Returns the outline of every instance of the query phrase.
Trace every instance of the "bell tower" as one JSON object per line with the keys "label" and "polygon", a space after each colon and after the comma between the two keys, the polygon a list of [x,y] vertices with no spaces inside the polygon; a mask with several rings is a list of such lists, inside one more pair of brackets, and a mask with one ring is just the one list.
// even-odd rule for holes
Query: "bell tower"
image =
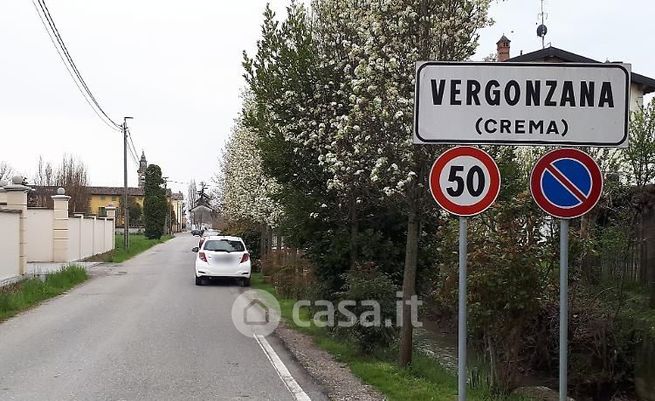
{"label": "bell tower", "polygon": [[145,155],[145,154],[142,150],[142,154],[139,162],[138,177],[138,184],[139,188],[144,188],[145,182],[145,175],[148,164]]}

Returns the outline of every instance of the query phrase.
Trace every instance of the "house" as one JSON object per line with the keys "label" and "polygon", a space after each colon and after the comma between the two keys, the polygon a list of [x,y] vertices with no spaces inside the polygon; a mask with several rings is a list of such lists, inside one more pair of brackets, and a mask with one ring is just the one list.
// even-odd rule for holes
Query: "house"
{"label": "house", "polygon": [[[601,63],[601,62],[584,56],[551,46],[546,47],[542,49],[512,57],[510,54],[511,42],[504,34],[497,43],[497,61],[502,62],[540,62],[563,63]],[[631,87],[630,96],[631,102],[630,106],[632,112],[643,106],[644,95],[655,92],[655,79],[633,72],[631,74]]]}
{"label": "house", "polygon": [[[124,187],[94,186],[86,186],[68,191],[72,198],[70,203],[69,214],[84,214],[102,217],[107,217],[107,208],[111,206],[119,208],[116,218],[116,226],[123,227],[124,215],[121,209],[123,201]],[[142,152],[138,171],[138,187],[128,187],[128,204],[135,202],[142,210],[144,202],[144,196],[145,174],[148,164],[145,154]],[[33,191],[28,194],[28,204],[32,207],[52,208],[51,196],[56,194],[58,186],[33,186]],[[167,198],[172,209],[170,225],[172,230],[181,231],[183,227],[183,193],[174,193],[167,188]],[[131,218],[131,226],[136,224]]]}
{"label": "house", "polygon": [[[117,206],[122,205],[122,199],[124,192],[124,187],[105,187],[89,186],[87,188],[89,200],[88,205],[89,203],[88,213],[93,215],[102,216],[106,215],[106,206],[110,204]],[[142,209],[145,193],[143,188],[128,187],[128,205],[133,199]],[[122,212],[116,221],[120,227],[123,223]]]}

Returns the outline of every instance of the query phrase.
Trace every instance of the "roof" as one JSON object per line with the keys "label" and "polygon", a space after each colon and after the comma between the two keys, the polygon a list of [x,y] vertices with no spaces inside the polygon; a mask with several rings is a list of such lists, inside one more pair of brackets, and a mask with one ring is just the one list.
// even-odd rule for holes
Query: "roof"
{"label": "roof", "polygon": [[[523,54],[506,60],[508,62],[525,62],[548,61],[575,62],[578,63],[602,63],[599,61],[589,58],[551,46],[528,53]],[[641,86],[644,93],[648,93],[655,92],[655,79],[632,72],[631,75],[631,80],[633,84],[636,84]]]}
{"label": "roof", "polygon": [[497,43],[497,44],[504,43],[509,43],[512,41],[510,40],[503,34]]}
{"label": "roof", "polygon": [[[124,191],[124,187],[102,187],[90,186],[86,188],[89,195],[105,195],[114,196],[123,195]],[[128,187],[128,196],[144,196],[144,189],[142,188]]]}
{"label": "roof", "polygon": [[194,207],[189,211],[194,212],[196,211],[199,210],[215,211],[210,207],[202,204]]}

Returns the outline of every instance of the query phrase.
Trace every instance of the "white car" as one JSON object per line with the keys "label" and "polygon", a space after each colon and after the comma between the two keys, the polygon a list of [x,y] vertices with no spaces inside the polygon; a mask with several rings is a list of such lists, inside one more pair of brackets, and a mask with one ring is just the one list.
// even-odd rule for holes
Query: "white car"
{"label": "white car", "polygon": [[251,264],[250,255],[246,248],[245,244],[241,238],[230,236],[210,236],[205,238],[200,247],[192,248],[197,254],[195,262],[195,281],[196,285],[202,285],[204,280],[214,278],[235,278],[240,281],[242,286],[250,286]]}

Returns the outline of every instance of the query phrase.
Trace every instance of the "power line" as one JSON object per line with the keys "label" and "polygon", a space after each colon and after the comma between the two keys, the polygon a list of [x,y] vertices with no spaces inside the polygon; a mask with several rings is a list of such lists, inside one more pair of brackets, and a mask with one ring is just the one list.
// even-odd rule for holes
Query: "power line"
{"label": "power line", "polygon": [[[97,116],[107,125],[114,130],[118,131],[122,131],[122,125],[118,124],[113,120],[109,116],[103,109],[91,91],[74,61],[53,19],[45,0],[32,0],[34,6],[45,29],[49,36],[52,43],[70,75],[81,94]],[[128,128],[129,147],[128,148],[132,159],[137,166],[139,165],[139,157],[131,133]]]}
{"label": "power line", "polygon": [[40,19],[50,38],[59,56],[76,85],[89,105],[103,122],[116,131],[120,130],[120,125],[113,121],[102,108],[90,90],[73,60],[57,28],[46,4],[44,0],[38,0],[38,6],[37,1],[32,0]]}
{"label": "power line", "polygon": [[121,127],[109,117],[99,104],[83,78],[72,58],[60,34],[45,2],[45,0],[38,0],[42,10],[52,29],[64,53],[69,61],[71,66],[79,80],[82,84],[92,101],[105,118],[111,122],[117,129]]}
{"label": "power line", "polygon": [[134,162],[138,165],[140,164],[138,153],[138,152],[135,145],[134,144],[131,132],[128,127],[127,132],[127,136],[129,140],[128,143],[128,149],[131,155]]}

